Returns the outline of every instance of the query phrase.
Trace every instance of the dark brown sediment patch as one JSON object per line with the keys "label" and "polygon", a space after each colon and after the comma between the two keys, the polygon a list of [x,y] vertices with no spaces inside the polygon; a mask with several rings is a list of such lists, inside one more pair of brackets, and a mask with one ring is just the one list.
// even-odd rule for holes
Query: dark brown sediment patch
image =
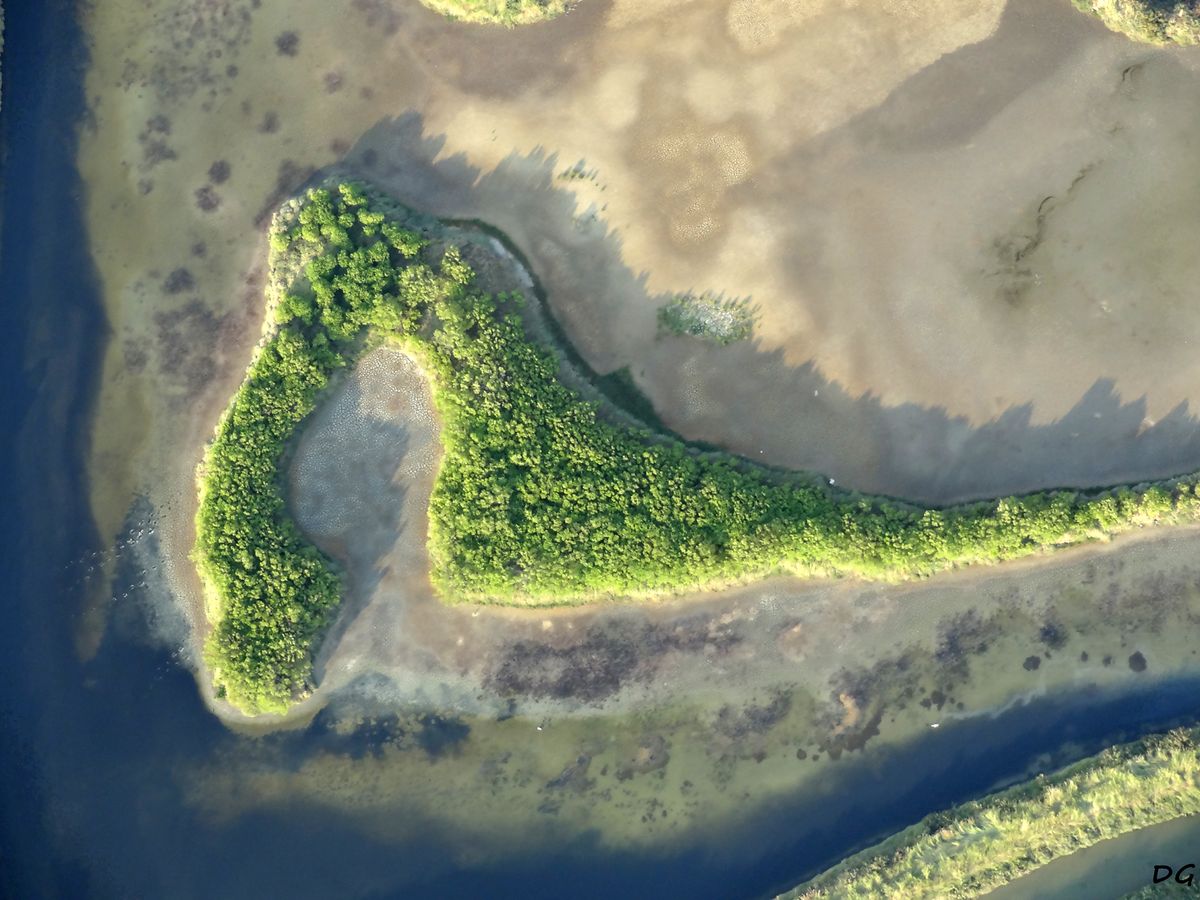
{"label": "dark brown sediment patch", "polygon": [[274,43],[278,54],[282,56],[293,57],[299,53],[300,37],[298,33],[294,31],[285,31],[276,36]]}
{"label": "dark brown sediment patch", "polygon": [[206,185],[195,190],[195,200],[197,208],[204,212],[212,212],[218,209],[221,204],[221,197],[211,185]]}

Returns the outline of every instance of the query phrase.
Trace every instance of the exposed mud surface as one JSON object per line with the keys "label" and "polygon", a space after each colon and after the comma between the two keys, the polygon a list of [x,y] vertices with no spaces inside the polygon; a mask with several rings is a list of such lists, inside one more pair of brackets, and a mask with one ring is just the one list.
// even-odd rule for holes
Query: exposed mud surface
{"label": "exposed mud surface", "polygon": [[[252,325],[233,336],[194,316],[176,340],[224,352],[185,410],[162,407],[160,380],[179,353],[156,333],[154,315],[177,308],[159,275],[183,266],[197,243],[209,252],[190,268],[195,290],[217,318],[240,303],[239,281],[261,251],[255,233],[274,204],[321,167],[340,159],[422,209],[488,220],[510,234],[536,269],[571,337],[601,372],[626,366],[670,427],[778,465],[815,468],[856,487],[939,501],[1063,483],[1093,484],[1193,468],[1200,456],[1200,433],[1188,406],[1198,389],[1186,336],[1200,324],[1187,296],[1197,277],[1188,161],[1200,124],[1188,101],[1200,79],[1195,53],[1137,48],[1062,4],[1035,0],[777,5],[705,0],[676,4],[592,1],[558,21],[515,32],[454,26],[411,2],[195,4],[156,0],[136,9],[100,1],[89,16],[96,48],[89,90],[97,99],[83,151],[95,247],[115,333],[93,457],[102,530],[116,529],[134,487],[180,481],[228,396],[255,337]],[[756,341],[722,349],[685,339],[655,340],[654,309],[666,295],[691,289],[751,298],[762,312]]]}

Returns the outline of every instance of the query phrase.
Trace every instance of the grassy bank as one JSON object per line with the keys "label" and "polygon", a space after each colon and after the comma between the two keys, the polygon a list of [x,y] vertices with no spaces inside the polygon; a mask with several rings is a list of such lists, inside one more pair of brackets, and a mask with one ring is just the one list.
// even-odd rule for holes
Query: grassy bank
{"label": "grassy bank", "polygon": [[1086,0],[1071,0],[1076,7],[1098,17],[1107,27],[1136,41],[1157,45],[1174,44],[1188,46],[1200,43],[1200,4],[1192,0]]}
{"label": "grassy bank", "polygon": [[498,24],[510,27],[552,19],[566,12],[575,4],[576,0],[420,0],[425,6],[452,19],[467,22],[487,24]]}
{"label": "grassy bank", "polygon": [[312,651],[340,600],[337,571],[297,531],[286,511],[279,472],[286,445],[335,370],[354,361],[370,341],[397,341],[429,371],[442,424],[443,462],[431,497],[429,546],[434,583],[443,599],[543,605],[707,587],[780,572],[896,580],[969,564],[997,562],[1163,522],[1196,521],[1200,509],[1194,477],[1113,490],[1046,492],[937,509],[842,490],[812,475],[780,473],[725,454],[701,453],[665,435],[612,423],[561,381],[557,351],[529,338],[520,294],[489,295],[475,286],[475,273],[442,226],[344,184],[338,191],[315,190],[276,219],[271,239],[273,326],[217,431],[201,470],[195,558],[210,592],[209,662],[227,698],[245,710],[281,710],[309,688]]}
{"label": "grassy bank", "polygon": [[813,880],[782,896],[788,900],[893,898],[897,900],[977,897],[1053,860],[1120,834],[1200,811],[1200,730],[1172,732],[1110,749],[1056,773],[928,817],[882,843],[852,857]]}
{"label": "grassy bank", "polygon": [[1174,900],[1186,897],[1195,897],[1197,890],[1196,886],[1180,884],[1171,880],[1155,885],[1149,885],[1139,890],[1126,895],[1122,900]]}

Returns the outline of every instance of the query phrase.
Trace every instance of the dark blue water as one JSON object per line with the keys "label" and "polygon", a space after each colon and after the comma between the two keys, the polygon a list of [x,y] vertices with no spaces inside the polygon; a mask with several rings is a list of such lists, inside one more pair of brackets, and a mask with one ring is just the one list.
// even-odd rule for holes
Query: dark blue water
{"label": "dark blue water", "polygon": [[[256,751],[254,742],[228,734],[203,708],[191,677],[165,652],[127,632],[108,636],[94,660],[80,664],[73,651],[70,626],[80,603],[68,587],[69,562],[98,547],[83,501],[88,492],[81,464],[101,353],[107,338],[80,216],[81,185],[73,166],[77,129],[86,118],[81,85],[87,54],[68,0],[9,3],[0,133],[3,162],[3,218],[0,224],[0,435],[0,843],[0,889],[6,897],[121,898],[529,897],[756,897],[787,886],[840,856],[934,810],[1027,773],[1192,716],[1200,684],[1183,684],[1123,697],[1099,695],[1035,703],[995,719],[948,725],[905,752],[844,759],[841,777],[821,796],[789,797],[727,835],[723,845],[662,857],[614,856],[596,849],[593,836],[581,833],[571,847],[478,870],[453,867],[454,834],[430,834],[424,843],[382,844],[364,835],[351,818],[300,805],[219,825],[200,819],[180,794],[172,773],[182,766]],[[288,743],[286,757],[300,758],[322,738],[311,732],[272,739]]]}

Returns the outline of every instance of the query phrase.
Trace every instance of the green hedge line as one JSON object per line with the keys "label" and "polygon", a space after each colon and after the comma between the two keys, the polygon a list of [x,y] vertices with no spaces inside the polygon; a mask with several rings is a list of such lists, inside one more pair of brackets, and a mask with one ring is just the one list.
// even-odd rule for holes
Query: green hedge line
{"label": "green hedge line", "polygon": [[431,371],[445,454],[431,500],[429,545],[435,584],[445,599],[536,604],[578,602],[608,595],[641,595],[734,581],[778,571],[898,579],[959,565],[1008,559],[1157,522],[1195,519],[1199,504],[1192,479],[1102,492],[1053,491],[938,510],[844,491],[807,475],[784,476],[725,454],[698,454],[673,439],[611,424],[558,379],[558,356],[526,336],[519,295],[488,296],[472,286],[474,275],[456,247],[442,247],[437,230],[422,236],[390,219],[358,188],[343,184],[338,191],[312,190],[291,221],[271,237],[276,269],[305,273],[277,304],[278,330],[259,355],[221,424],[203,469],[196,558],[215,596],[215,628],[208,645],[209,663],[230,701],[247,710],[281,710],[309,687],[312,649],[338,602],[338,578],[332,566],[298,534],[283,505],[278,468],[286,443],[333,371],[361,352],[364,332],[397,339]]}

